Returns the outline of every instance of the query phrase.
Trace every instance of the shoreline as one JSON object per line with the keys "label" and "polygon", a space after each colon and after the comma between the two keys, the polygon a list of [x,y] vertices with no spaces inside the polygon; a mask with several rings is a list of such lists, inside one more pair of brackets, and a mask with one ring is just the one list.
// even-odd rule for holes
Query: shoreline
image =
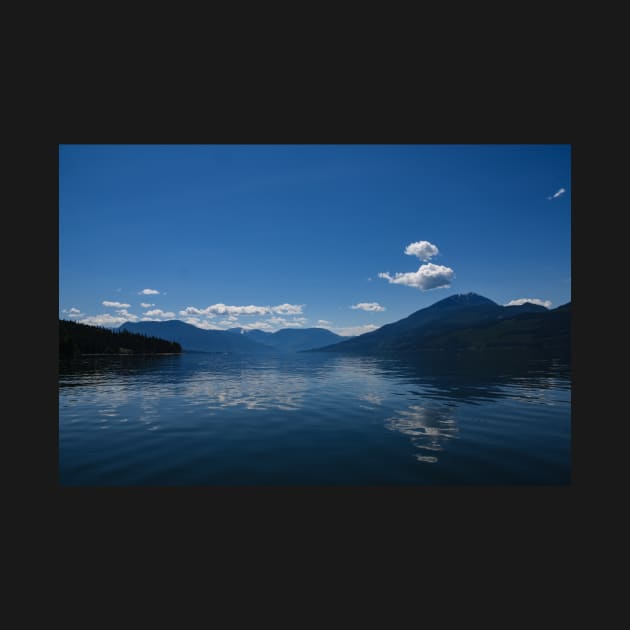
{"label": "shoreline", "polygon": [[183,351],[178,353],[83,353],[76,355],[68,356],[64,356],[60,355],[58,359],[69,359],[85,357],[90,357],[105,356],[109,357],[120,356],[131,356],[135,357],[140,356],[178,356],[183,354]]}

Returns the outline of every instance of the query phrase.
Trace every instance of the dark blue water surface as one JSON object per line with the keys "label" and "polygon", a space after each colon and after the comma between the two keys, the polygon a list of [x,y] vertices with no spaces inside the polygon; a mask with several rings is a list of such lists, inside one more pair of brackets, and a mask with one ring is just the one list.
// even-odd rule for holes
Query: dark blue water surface
{"label": "dark blue water surface", "polygon": [[131,357],[88,357],[59,363],[59,478],[61,485],[291,485],[570,484],[571,381],[567,360],[504,352],[500,353],[431,353],[408,360],[315,353],[260,356],[190,353],[175,356]]}

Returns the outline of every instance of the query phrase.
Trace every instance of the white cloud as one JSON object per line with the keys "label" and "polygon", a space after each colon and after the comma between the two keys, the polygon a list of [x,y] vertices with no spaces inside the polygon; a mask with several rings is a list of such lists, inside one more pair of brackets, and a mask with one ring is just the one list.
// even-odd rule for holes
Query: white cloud
{"label": "white cloud", "polygon": [[159,294],[160,292],[156,290],[152,289],[144,289],[138,293],[141,295],[150,295]]}
{"label": "white cloud", "polygon": [[151,303],[140,303],[140,306],[144,308],[149,308],[153,306],[155,306],[155,304]]}
{"label": "white cloud", "polygon": [[560,188],[558,191],[551,196],[547,197],[548,200],[551,200],[557,198],[566,193],[566,191],[564,188]]}
{"label": "white cloud", "polygon": [[319,327],[324,326],[328,326],[332,324],[332,322],[327,320],[319,319],[321,320],[317,320],[317,326]]}
{"label": "white cloud", "polygon": [[209,313],[207,309],[199,309],[195,307],[190,307],[190,306],[185,309],[179,311],[179,316],[190,316],[203,315],[208,318],[214,318],[217,316],[213,313]]}
{"label": "white cloud", "polygon": [[265,320],[270,324],[279,328],[296,327],[303,327],[307,320],[306,318],[302,317],[298,318],[294,318],[290,320],[280,317],[272,317]]}
{"label": "white cloud", "polygon": [[225,325],[229,327],[234,327],[239,325],[238,318],[237,316],[230,315],[225,319],[219,322],[220,325]]}
{"label": "white cloud", "polygon": [[80,310],[74,307],[69,308],[71,309],[66,309],[62,310],[62,313],[64,313],[68,315],[68,317],[72,318],[76,318],[80,317],[84,315]]}
{"label": "white cloud", "polygon": [[183,321],[206,330],[225,330],[229,328],[239,327],[245,330],[252,330],[257,329],[269,332],[273,332],[282,328],[298,328],[303,327],[308,320],[303,317],[298,317],[288,318],[276,316],[270,317],[266,319],[248,323],[239,322],[236,317],[229,317],[218,322],[218,325],[205,321],[198,317],[192,316],[188,316]]}
{"label": "white cloud", "polygon": [[224,328],[220,326],[216,326],[216,325],[207,321],[203,321],[196,317],[189,317],[183,320],[186,323],[191,324],[199,328],[206,330],[224,330]]}
{"label": "white cloud", "polygon": [[241,324],[238,326],[244,330],[252,330],[257,329],[262,330],[268,332],[272,332],[278,329],[274,326],[266,321],[256,321],[256,322],[244,324]]}
{"label": "white cloud", "polygon": [[294,305],[287,303],[271,307],[272,312],[279,314],[289,315],[302,314],[304,305]]}
{"label": "white cloud", "polygon": [[234,315],[238,316],[243,315],[264,315],[270,313],[270,307],[265,307],[252,305],[244,306],[231,306],[220,303],[210,306],[207,310],[211,313],[222,315]]}
{"label": "white cloud", "polygon": [[275,316],[267,319],[249,323],[239,323],[238,326],[245,330],[252,330],[257,329],[269,332],[274,332],[283,328],[301,328],[308,320],[305,318],[295,318],[289,319]]}
{"label": "white cloud", "polygon": [[379,272],[378,276],[385,279],[394,284],[399,284],[416,288],[420,290],[428,290],[442,288],[448,288],[454,276],[454,270],[448,267],[431,263],[427,263],[419,267],[418,271],[405,273],[396,273],[393,277],[388,273]]}
{"label": "white cloud", "polygon": [[203,315],[207,317],[214,317],[217,315],[265,315],[271,312],[270,307],[264,307],[251,305],[247,306],[230,306],[222,303],[218,303],[202,309],[190,306],[180,312],[180,315]]}
{"label": "white cloud", "polygon": [[404,254],[416,256],[421,260],[425,262],[428,261],[439,253],[437,246],[427,241],[418,241],[410,244],[404,249]]}
{"label": "white cloud", "polygon": [[[302,317],[295,317],[290,319],[282,317],[274,316],[266,319],[248,323],[236,322],[230,319],[226,319],[219,322],[222,327],[221,329],[239,327],[245,330],[252,330],[257,329],[269,332],[273,332],[283,328],[300,328],[304,326],[308,320]],[[199,321],[198,318],[189,318],[188,323],[192,323],[192,319]],[[200,325],[196,323],[194,325]]]}
{"label": "white cloud", "polygon": [[387,310],[376,302],[370,303],[359,303],[350,307],[353,309],[358,309],[366,311],[383,311]]}
{"label": "white cloud", "polygon": [[542,300],[538,298],[522,298],[518,299],[512,300],[503,306],[516,306],[521,305],[525,303],[530,303],[546,307],[547,308],[551,308],[552,302],[548,300]]}
{"label": "white cloud", "polygon": [[125,317],[120,317],[113,316],[108,313],[107,313],[94,316],[90,316],[80,320],[79,319],[80,323],[97,326],[112,327],[116,327],[124,323],[129,320]]}
{"label": "white cloud", "polygon": [[[423,291],[440,288],[448,288],[454,276],[454,270],[446,266],[438,265],[429,262],[420,266],[416,272],[398,272],[393,276],[388,272],[381,272],[377,274],[379,278],[387,279],[389,283],[399,284],[416,288]],[[410,255],[414,255],[424,261],[428,260],[439,253],[438,247],[427,241],[418,241],[408,245],[405,250],[405,254]]]}
{"label": "white cloud", "polygon": [[367,332],[370,332],[379,328],[379,326],[371,324],[367,324],[359,326],[337,327],[332,329],[332,331],[342,336],[351,336],[363,334]]}
{"label": "white cloud", "polygon": [[130,313],[125,309],[119,309],[115,311],[121,316],[127,318],[126,321],[130,321],[134,322],[138,320],[140,318],[134,314]]}
{"label": "white cloud", "polygon": [[208,317],[213,317],[217,315],[237,316],[251,316],[255,315],[260,316],[274,314],[290,315],[297,314],[301,314],[304,305],[296,305],[287,303],[274,306],[263,306],[251,305],[241,306],[227,305],[222,303],[218,303],[202,309],[193,306],[189,306],[179,312],[181,316],[198,315],[204,315]]}
{"label": "white cloud", "polygon": [[167,319],[176,317],[174,312],[165,312],[160,309],[153,309],[142,314],[148,317],[154,317]]}
{"label": "white cloud", "polygon": [[102,304],[103,306],[108,307],[125,308],[129,308],[130,304],[111,301],[103,301]]}

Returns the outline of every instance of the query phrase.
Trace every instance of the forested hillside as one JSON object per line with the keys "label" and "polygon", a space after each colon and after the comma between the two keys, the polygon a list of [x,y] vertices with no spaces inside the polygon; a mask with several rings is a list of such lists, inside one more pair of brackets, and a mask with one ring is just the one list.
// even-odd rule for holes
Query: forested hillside
{"label": "forested hillside", "polygon": [[60,319],[59,324],[59,353],[61,357],[75,356],[83,354],[146,354],[169,353],[181,353],[181,344],[164,340],[159,338],[128,332],[124,330],[113,330]]}

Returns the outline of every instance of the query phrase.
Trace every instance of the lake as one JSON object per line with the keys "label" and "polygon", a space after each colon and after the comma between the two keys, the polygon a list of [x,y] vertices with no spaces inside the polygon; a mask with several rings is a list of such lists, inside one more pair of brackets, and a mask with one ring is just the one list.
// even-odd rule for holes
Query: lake
{"label": "lake", "polygon": [[407,359],[316,353],[280,354],[273,356],[194,353],[166,356],[138,356],[84,357],[59,363],[59,483],[64,486],[307,485],[552,485],[571,483],[571,379],[568,359],[502,352],[492,353],[428,353]]}

